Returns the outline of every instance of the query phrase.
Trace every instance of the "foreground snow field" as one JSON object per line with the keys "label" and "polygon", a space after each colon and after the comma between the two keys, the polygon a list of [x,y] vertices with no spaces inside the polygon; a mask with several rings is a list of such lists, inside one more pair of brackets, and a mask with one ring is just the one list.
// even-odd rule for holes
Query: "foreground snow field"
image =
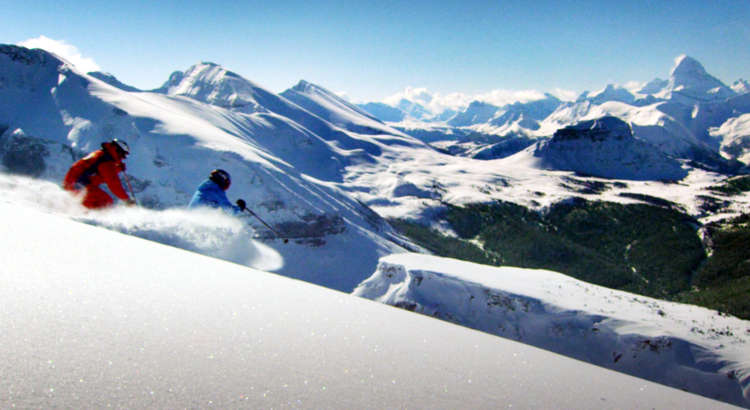
{"label": "foreground snow field", "polygon": [[0,402],[4,408],[393,408],[706,408],[731,407],[711,400],[607,370],[531,347],[295,280],[76,222],[67,216],[0,201],[0,370]]}
{"label": "foreground snow field", "polygon": [[556,272],[508,267],[497,268],[433,256],[416,254],[396,254],[383,258],[373,276],[358,287],[353,294],[396,306],[537,347],[610,369],[747,408],[750,382],[750,322],[700,307],[663,301],[586,283]]}

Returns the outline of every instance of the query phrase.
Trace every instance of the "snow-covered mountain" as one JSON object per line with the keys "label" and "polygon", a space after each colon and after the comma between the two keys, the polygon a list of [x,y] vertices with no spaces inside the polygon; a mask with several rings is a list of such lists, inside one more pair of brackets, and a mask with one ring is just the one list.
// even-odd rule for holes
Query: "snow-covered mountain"
{"label": "snow-covered mountain", "polygon": [[630,104],[635,101],[636,97],[627,90],[619,86],[609,84],[602,90],[594,93],[586,92],[579,96],[578,101],[587,100],[595,104],[600,104],[611,101],[616,101]]}
{"label": "snow-covered mountain", "polygon": [[[393,129],[386,126],[383,122],[356,106],[344,100],[323,88],[301,80],[298,85],[283,92],[281,96],[303,108],[309,112],[323,119],[329,123],[346,130],[362,134],[383,135],[396,134]],[[408,138],[404,138],[402,142],[407,142]]]}
{"label": "snow-covered mountain", "polygon": [[[431,143],[440,142],[436,145],[455,154],[484,159],[502,158],[492,154],[507,155],[506,149],[512,145],[522,150],[526,145],[510,140],[531,138],[540,140],[549,139],[560,129],[606,116],[616,116],[629,123],[636,138],[650,144],[670,157],[690,160],[721,172],[746,172],[747,162],[739,163],[739,159],[746,159],[749,151],[723,140],[720,133],[711,133],[712,129],[743,114],[750,113],[750,96],[747,92],[746,82],[739,80],[730,88],[709,74],[697,60],[683,55],[676,62],[668,80],[654,79],[633,93],[618,85],[610,84],[599,92],[583,92],[576,101],[564,103],[549,95],[542,100],[499,107],[475,101],[465,110],[447,120],[442,138],[435,131],[441,129],[432,124],[421,126],[411,120],[392,126]],[[502,137],[505,148],[488,147],[501,141],[486,141],[484,147],[476,143],[480,136]],[[472,141],[467,143],[461,136],[472,135]]]}
{"label": "snow-covered mountain", "polygon": [[380,120],[390,123],[398,123],[406,121],[415,121],[435,124],[444,122],[454,117],[458,112],[451,109],[446,109],[442,112],[437,114],[432,113],[418,102],[402,99],[395,107],[381,102],[370,102],[363,104],[357,104],[358,107]]}
{"label": "snow-covered mountain", "polygon": [[688,173],[677,161],[665,155],[646,142],[634,138],[629,124],[616,117],[610,116],[584,122],[558,130],[550,140],[543,141],[507,160],[511,162],[528,162],[530,166],[547,169],[569,171],[611,179],[640,180],[680,180],[686,177]]}
{"label": "snow-covered mountain", "polygon": [[734,92],[738,94],[742,94],[750,92],[750,83],[743,79],[738,79],[740,80],[735,81],[731,87],[730,87]]}
{"label": "snow-covered mountain", "polygon": [[141,90],[135,87],[130,86],[121,82],[115,77],[112,74],[104,72],[89,72],[88,75],[92,76],[113,86],[122,90],[130,92],[140,92]]}
{"label": "snow-covered mountain", "polygon": [[725,100],[735,95],[736,93],[717,79],[709,74],[701,64],[696,60],[688,56],[682,56],[676,60],[676,64],[671,73],[669,81],[664,88],[654,95],[658,97],[680,103],[691,105],[698,101],[717,101]]}
{"label": "snow-covered mountain", "polygon": [[639,94],[647,95],[651,94],[655,94],[659,92],[665,88],[669,82],[669,80],[663,80],[659,78],[655,78],[642,86],[636,93]]}
{"label": "snow-covered mountain", "polygon": [[538,136],[552,132],[563,127],[573,125],[583,120],[589,120],[608,115],[616,116],[630,123],[635,137],[650,143],[667,155],[677,158],[689,159],[704,163],[708,166],[729,169],[739,168],[722,159],[721,144],[708,136],[709,128],[717,126],[740,113],[750,112],[750,106],[744,102],[744,98],[707,73],[699,61],[683,55],[677,62],[668,80],[664,81],[657,79],[644,86],[637,94],[645,98],[634,100],[628,91],[610,86],[593,98],[580,98],[577,102],[564,105],[542,122]]}
{"label": "snow-covered mountain", "polygon": [[[563,103],[557,98],[549,94],[545,94],[545,98],[525,103],[518,102],[513,104],[509,104],[496,109],[489,120],[481,121],[492,109],[488,106],[481,112],[474,112],[467,123],[470,130],[481,135],[503,136],[505,144],[516,144],[536,135],[535,131],[540,130],[540,123],[558,109]],[[465,113],[459,114],[449,120],[448,124],[460,126],[453,120],[463,118],[467,120],[464,114],[471,113],[469,109]],[[467,154],[475,158],[479,158],[470,150]],[[491,156],[483,159],[491,159],[502,158],[497,156]],[[493,147],[493,151],[497,151],[497,147]]]}
{"label": "snow-covered mountain", "polygon": [[466,127],[487,122],[493,119],[500,108],[488,103],[477,101],[473,101],[464,111],[457,114],[446,122],[447,124],[456,127]]}
{"label": "snow-covered mountain", "polygon": [[[349,246],[343,238],[375,230],[377,239],[392,235],[379,216],[424,218],[444,201],[456,204],[500,200],[543,206],[551,201],[564,200],[570,193],[562,190],[540,200],[532,195],[544,170],[480,162],[439,153],[421,142],[378,121],[318,86],[304,83],[284,93],[310,109],[305,108],[215,64],[200,63],[185,73],[176,72],[158,92],[127,92],[85,74],[43,51],[3,46],[0,69],[5,86],[0,93],[4,103],[0,108],[4,144],[12,149],[3,156],[5,171],[25,170],[18,164],[33,163],[27,171],[49,180],[59,181],[72,161],[114,136],[130,142],[134,153],[128,160],[129,172],[140,203],[159,208],[183,205],[212,168],[226,168],[235,178],[230,198],[243,198],[262,218],[282,228],[284,235],[308,245]],[[646,141],[669,156],[707,146],[673,119],[681,113],[676,104],[660,103],[640,108],[612,101],[599,105],[586,101],[561,105],[540,124],[538,132],[551,136],[559,129],[607,116],[615,116],[629,123],[636,140]],[[485,159],[504,157],[527,146],[534,140],[493,136],[494,140],[474,142],[472,154]],[[391,252],[392,242],[378,239],[370,258],[359,263],[344,261],[368,272],[383,252]],[[344,285],[324,275],[325,265],[321,261],[314,282],[340,289],[353,289],[360,281],[353,278]],[[690,192],[671,198],[691,210],[701,190],[691,188]],[[458,130],[454,138],[471,135],[469,130],[432,125],[430,137]],[[744,109],[744,94],[733,98],[735,109]],[[707,178],[696,176],[703,186],[722,177],[718,174]],[[507,111],[529,109],[530,104],[509,106]],[[287,265],[281,272],[295,276],[295,268]],[[258,233],[272,239],[272,233],[260,229]],[[718,141],[725,134],[715,134],[710,141]],[[500,144],[484,152],[483,145]],[[486,188],[503,185],[503,191]],[[638,183],[627,189],[640,190]]]}
{"label": "snow-covered mountain", "polygon": [[716,138],[721,141],[721,151],[745,163],[750,163],[750,114],[744,114],[738,117],[731,118],[725,122],[719,127],[714,127],[710,129],[711,136]]}
{"label": "snow-covered mountain", "polygon": [[[549,94],[545,94],[545,98],[525,103],[518,102],[504,106],[497,112],[489,122],[493,126],[502,126],[519,119],[524,118],[528,120],[539,121],[543,120],[556,110],[562,103],[559,99]],[[533,130],[533,127],[526,127]]]}
{"label": "snow-covered mountain", "polygon": [[[0,50],[0,78],[4,86],[0,91],[0,123],[3,133],[3,165],[6,172],[24,172],[23,164],[34,170],[34,175],[52,181],[61,181],[68,167],[85,153],[97,149],[101,142],[116,138],[128,141],[133,153],[127,161],[129,177],[140,204],[156,208],[185,206],[196,188],[212,169],[221,168],[232,173],[234,184],[228,193],[231,198],[244,198],[250,208],[296,244],[286,251],[310,255],[304,270],[285,264],[279,272],[336,289],[350,291],[364,278],[380,256],[401,249],[388,239],[390,228],[363,204],[332,183],[344,179],[343,169],[354,163],[371,163],[394,143],[432,151],[420,142],[381,125],[378,135],[357,134],[342,129],[301,108],[297,105],[213,64],[199,64],[182,75],[173,75],[164,94],[148,92],[127,92],[81,72],[49,53],[4,45]],[[349,246],[370,250],[357,259],[345,258]],[[343,276],[328,273],[332,260],[347,267]],[[259,229],[259,234],[271,240],[275,237],[270,231]]]}
{"label": "snow-covered mountain", "polygon": [[429,112],[419,103],[410,101],[406,99],[403,99],[395,106],[402,111],[411,118],[418,119],[418,120],[425,119],[429,119],[431,116]]}
{"label": "snow-covered mountain", "polygon": [[706,309],[661,301],[587,284],[554,272],[511,268],[495,268],[425,255],[401,254],[383,258],[373,276],[358,287],[354,294],[512,340],[516,340],[573,358],[743,407],[750,406],[750,348],[747,339],[750,333],[747,322]]}

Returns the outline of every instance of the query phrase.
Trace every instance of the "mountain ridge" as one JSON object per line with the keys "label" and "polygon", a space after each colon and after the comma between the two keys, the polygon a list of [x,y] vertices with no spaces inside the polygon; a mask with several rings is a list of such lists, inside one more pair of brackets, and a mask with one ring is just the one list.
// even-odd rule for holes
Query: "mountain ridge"
{"label": "mountain ridge", "polygon": [[[411,120],[391,125],[434,144],[438,142],[440,147],[458,155],[474,155],[481,147],[476,144],[481,138],[493,140],[490,145],[502,141],[507,145],[523,146],[515,142],[530,138],[540,140],[550,139],[556,131],[583,121],[609,116],[616,116],[629,123],[636,138],[647,142],[671,157],[693,161],[709,168],[729,173],[750,173],[747,161],[749,151],[746,144],[720,140],[723,134],[710,131],[750,111],[750,107],[745,102],[749,89],[741,79],[730,88],[708,73],[700,62],[688,56],[679,56],[667,80],[654,79],[633,92],[617,85],[609,84],[602,90],[594,93],[584,92],[573,102],[554,101],[547,93],[545,99],[495,108],[477,101],[473,102],[464,110],[446,121],[442,139],[436,127]],[[546,112],[533,108],[545,101]],[[463,138],[465,134],[474,135],[470,142]],[[483,155],[483,159],[496,159],[491,155]],[[732,141],[742,137],[733,136]]]}

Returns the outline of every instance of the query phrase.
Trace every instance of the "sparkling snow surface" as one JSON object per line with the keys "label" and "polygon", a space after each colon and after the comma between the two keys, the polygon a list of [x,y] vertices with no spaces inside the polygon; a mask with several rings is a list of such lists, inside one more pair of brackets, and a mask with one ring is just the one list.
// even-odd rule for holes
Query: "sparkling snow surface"
{"label": "sparkling snow surface", "polygon": [[0,309],[0,355],[2,359],[0,402],[4,408],[282,408],[499,408],[503,407],[574,408],[720,408],[723,404],[600,368],[517,343],[378,304],[357,297],[72,221],[63,216],[1,201],[0,206]]}
{"label": "sparkling snow surface", "polygon": [[667,302],[589,284],[556,272],[505,267],[498,268],[421,254],[398,254],[382,258],[375,274],[356,289],[353,294],[427,315],[548,350],[597,365],[745,407],[750,403],[750,322],[719,314],[715,311],[695,306]]}
{"label": "sparkling snow surface", "polygon": [[356,289],[353,294],[538,347],[580,360],[677,388],[746,407],[750,404],[750,322],[696,306],[668,302],[588,284],[556,272],[506,267],[498,268],[427,255],[399,254],[382,258],[376,272]]}

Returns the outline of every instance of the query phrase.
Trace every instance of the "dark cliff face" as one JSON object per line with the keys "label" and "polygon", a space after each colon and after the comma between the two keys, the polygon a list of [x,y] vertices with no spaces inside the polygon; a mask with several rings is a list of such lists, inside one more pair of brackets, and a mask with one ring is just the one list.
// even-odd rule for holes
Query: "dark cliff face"
{"label": "dark cliff face", "polygon": [[29,49],[13,45],[4,45],[0,44],[0,55],[4,55],[8,57],[10,61],[27,65],[46,65],[51,63],[60,66],[63,62],[46,51],[39,49]]}
{"label": "dark cliff face", "polygon": [[618,140],[633,138],[632,131],[629,124],[618,118],[609,116],[593,120],[587,121],[571,126],[556,131],[551,141],[552,144],[560,142],[575,140],[589,140],[593,142],[601,142],[609,139]]}
{"label": "dark cliff face", "polygon": [[31,49],[10,45],[0,45],[0,91],[11,89],[26,89],[32,91],[50,90],[59,84],[59,74],[69,71],[65,61],[46,51],[39,49]]}

